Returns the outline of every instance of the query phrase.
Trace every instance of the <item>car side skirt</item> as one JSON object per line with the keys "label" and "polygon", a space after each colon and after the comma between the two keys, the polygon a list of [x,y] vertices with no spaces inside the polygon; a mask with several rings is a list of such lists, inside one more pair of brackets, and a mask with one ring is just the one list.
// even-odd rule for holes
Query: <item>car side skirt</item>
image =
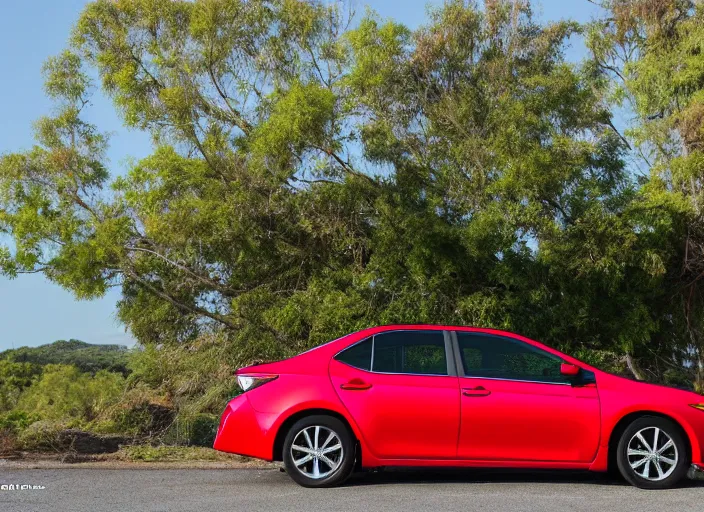
{"label": "car side skirt", "polygon": [[363,467],[391,466],[396,467],[453,467],[500,468],[555,469],[591,470],[592,463],[555,462],[545,461],[516,461],[508,460],[496,461],[452,459],[435,460],[431,459],[378,459],[373,466],[369,466],[363,462]]}

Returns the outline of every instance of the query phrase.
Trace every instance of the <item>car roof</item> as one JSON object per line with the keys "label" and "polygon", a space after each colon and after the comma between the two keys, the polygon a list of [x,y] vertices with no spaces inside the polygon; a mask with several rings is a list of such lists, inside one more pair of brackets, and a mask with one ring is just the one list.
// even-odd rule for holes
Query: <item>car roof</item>
{"label": "car roof", "polygon": [[442,330],[471,332],[506,337],[521,341],[548,352],[574,364],[578,364],[592,371],[597,369],[577,359],[554,348],[532,339],[516,333],[508,331],[490,328],[486,328],[471,326],[464,326],[440,324],[390,324],[371,327],[357,331],[341,337],[310,350],[312,351],[326,347],[330,349],[332,354],[336,353],[370,336],[388,331],[405,330]]}

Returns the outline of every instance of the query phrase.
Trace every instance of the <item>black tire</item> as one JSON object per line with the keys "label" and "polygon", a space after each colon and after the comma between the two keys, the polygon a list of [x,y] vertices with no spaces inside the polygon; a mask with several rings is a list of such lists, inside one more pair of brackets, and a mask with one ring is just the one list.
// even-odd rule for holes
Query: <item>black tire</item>
{"label": "black tire", "polygon": [[[314,488],[323,487],[332,487],[342,484],[353,472],[355,464],[355,439],[347,426],[340,420],[334,417],[325,415],[312,415],[303,418],[296,422],[288,431],[284,441],[282,458],[288,475],[301,486]],[[322,427],[320,431],[326,433],[333,432],[339,440],[342,449],[335,461],[339,463],[335,469],[323,477],[315,478],[306,475],[303,471],[311,472],[309,465],[304,465],[302,471],[296,466],[292,452],[292,444],[305,428]],[[331,468],[322,462],[318,462],[322,473]],[[306,457],[306,453],[301,453],[301,457]],[[325,442],[321,439],[319,445]]]}
{"label": "black tire", "polygon": [[[655,416],[643,416],[633,421],[621,435],[617,448],[617,465],[621,475],[631,484],[642,489],[666,489],[674,487],[686,474],[689,468],[690,454],[681,429],[677,424],[668,419]],[[629,444],[638,432],[644,431],[641,434],[649,445],[653,445],[653,438],[655,434],[655,427],[671,439],[676,449],[676,464],[668,476],[659,480],[651,480],[641,475],[631,466],[631,462],[640,462],[639,455],[632,455],[633,459],[629,459],[628,452]],[[643,466],[648,466],[648,472],[653,471],[657,475],[655,462],[646,461]],[[661,454],[672,461],[675,451],[671,449]],[[663,462],[658,462],[665,475],[672,466],[668,466]],[[636,449],[648,450],[636,439]],[[664,437],[659,437],[658,448],[662,447]],[[645,467],[640,471],[645,473]]]}

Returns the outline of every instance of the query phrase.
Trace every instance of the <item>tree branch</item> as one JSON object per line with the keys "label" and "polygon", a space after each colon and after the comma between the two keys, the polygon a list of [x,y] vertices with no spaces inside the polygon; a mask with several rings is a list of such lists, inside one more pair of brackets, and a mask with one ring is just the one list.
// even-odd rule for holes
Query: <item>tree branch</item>
{"label": "tree branch", "polygon": [[185,304],[179,301],[162,289],[159,289],[147,280],[141,277],[131,269],[126,269],[125,273],[143,287],[152,293],[165,300],[179,309],[192,313],[206,317],[221,323],[232,329],[236,329],[238,327],[223,315],[213,313],[203,308],[197,306]]}
{"label": "tree branch", "polygon": [[365,179],[375,186],[377,185],[376,181],[375,181],[369,176],[363,173],[354,170],[353,168],[331,149],[317,146],[312,146],[316,149],[326,154],[334,159],[342,168],[346,172],[352,175]]}
{"label": "tree branch", "polygon": [[153,250],[140,247],[128,246],[124,246],[125,249],[129,251],[142,252],[156,256],[169,264],[181,270],[202,283],[214,288],[224,294],[230,296],[234,296],[236,291],[230,289],[218,282],[198,274],[187,267]]}
{"label": "tree branch", "polygon": [[641,381],[645,379],[641,371],[638,369],[632,356],[629,352],[626,352],[625,357],[625,361],[627,366],[629,370],[637,380]]}
{"label": "tree branch", "polygon": [[612,120],[610,118],[607,123],[622,141],[625,144],[629,151],[633,150],[630,144],[626,138],[619,132],[613,124]]}
{"label": "tree branch", "polygon": [[562,215],[566,223],[573,224],[573,221],[571,216],[567,214],[566,210],[556,201],[549,198],[543,200],[549,205],[558,210]]}

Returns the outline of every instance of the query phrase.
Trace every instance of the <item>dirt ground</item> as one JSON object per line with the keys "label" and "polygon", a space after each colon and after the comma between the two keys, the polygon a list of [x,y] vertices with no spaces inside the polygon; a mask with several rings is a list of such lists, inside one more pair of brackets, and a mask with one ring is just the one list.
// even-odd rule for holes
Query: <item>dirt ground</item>
{"label": "dirt ground", "polygon": [[244,457],[233,456],[219,460],[150,461],[131,461],[121,460],[119,454],[88,455],[48,453],[44,454],[30,453],[22,453],[6,458],[0,457],[0,470],[7,469],[45,469],[78,468],[125,469],[203,469],[277,468],[281,465]]}

